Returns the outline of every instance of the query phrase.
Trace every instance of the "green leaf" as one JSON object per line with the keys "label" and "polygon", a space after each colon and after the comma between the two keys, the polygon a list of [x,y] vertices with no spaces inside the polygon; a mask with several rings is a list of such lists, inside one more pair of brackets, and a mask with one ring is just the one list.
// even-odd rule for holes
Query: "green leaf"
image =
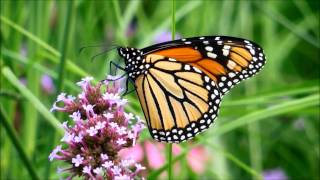
{"label": "green leaf", "polygon": [[63,134],[63,130],[60,125],[62,125],[61,124],[45,106],[46,105],[42,104],[40,100],[35,96],[27,89],[25,87],[17,78],[13,73],[8,67],[4,67],[1,69],[3,75],[14,87],[18,89],[18,90],[21,94],[23,96],[29,101],[30,101],[33,106],[37,109],[39,113],[43,115],[44,119],[50,124],[52,125],[54,129],[56,129],[59,133]]}
{"label": "green leaf", "polygon": [[229,132],[239,127],[243,126],[247,124],[253,123],[263,119],[269,118],[277,116],[294,111],[305,108],[314,106],[319,105],[320,100],[319,99],[319,94],[315,94],[307,97],[302,98],[288,101],[283,103],[271,106],[265,109],[255,111],[251,113],[241,117],[235,120],[223,124],[213,132],[214,135],[219,136]]}

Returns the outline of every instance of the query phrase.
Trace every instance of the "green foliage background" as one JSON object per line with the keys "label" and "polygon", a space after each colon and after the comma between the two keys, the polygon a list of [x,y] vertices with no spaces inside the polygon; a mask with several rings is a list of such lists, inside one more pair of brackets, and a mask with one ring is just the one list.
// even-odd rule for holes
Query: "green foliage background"
{"label": "green foliage background", "polygon": [[[224,99],[219,117],[214,127],[197,137],[194,143],[182,143],[183,153],[174,159],[185,163],[185,154],[195,144],[201,144],[205,146],[212,157],[208,163],[206,172],[200,176],[205,179],[261,179],[263,170],[280,168],[292,179],[319,179],[319,46],[319,2],[311,0],[278,0],[264,1],[244,0],[240,1],[230,0],[223,1],[213,0],[176,0],[176,32],[185,37],[208,35],[223,35],[236,36],[254,40],[263,47],[267,56],[267,64],[260,74],[234,88]],[[103,51],[103,47],[87,49],[82,53],[78,53],[80,48],[87,45],[103,43],[108,45],[115,44],[140,48],[151,45],[155,36],[164,31],[171,31],[172,2],[168,0],[156,1],[133,0],[133,1],[102,0],[90,1],[81,0],[73,1],[27,1],[1,0],[1,62],[0,99],[1,117],[1,179],[25,179],[44,178],[57,179],[56,167],[60,164],[48,162],[48,156],[54,145],[58,144],[61,134],[58,123],[67,119],[58,113],[52,114],[49,110],[57,94],[62,91],[72,94],[80,91],[75,83],[85,76],[91,75],[97,80],[103,79],[108,71],[109,60],[119,60],[119,56],[112,52],[98,57],[96,61],[90,62],[91,57]],[[46,95],[41,88],[40,78],[45,72],[55,79],[56,93]],[[143,116],[135,94],[126,97],[131,101],[127,111]],[[182,174],[174,174],[174,179],[199,179],[200,175],[190,172],[184,164]],[[164,167],[154,171],[148,170],[149,179],[157,179]],[[134,34],[130,36],[125,35],[133,19],[137,22]],[[151,139],[146,131],[140,141]],[[27,83],[26,87],[21,84],[18,78],[25,78]]]}

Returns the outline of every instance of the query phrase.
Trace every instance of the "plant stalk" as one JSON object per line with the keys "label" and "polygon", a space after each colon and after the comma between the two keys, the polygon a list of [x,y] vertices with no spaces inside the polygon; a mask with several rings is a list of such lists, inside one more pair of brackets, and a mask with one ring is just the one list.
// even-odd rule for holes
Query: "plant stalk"
{"label": "plant stalk", "polygon": [[[171,180],[172,178],[172,163],[173,165],[172,160],[172,143],[171,143],[167,145],[168,162],[168,179]],[[176,39],[175,38],[175,0],[172,0],[172,40]]]}

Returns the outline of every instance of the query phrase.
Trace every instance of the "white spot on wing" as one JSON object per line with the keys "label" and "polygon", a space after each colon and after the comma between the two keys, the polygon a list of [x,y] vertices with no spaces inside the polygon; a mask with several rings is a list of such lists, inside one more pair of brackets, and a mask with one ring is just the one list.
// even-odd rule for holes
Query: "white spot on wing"
{"label": "white spot on wing", "polygon": [[213,51],[213,47],[209,46],[207,46],[206,45],[205,50],[209,51]]}
{"label": "white spot on wing", "polygon": [[214,53],[208,52],[207,55],[209,57],[214,59],[218,56]]}

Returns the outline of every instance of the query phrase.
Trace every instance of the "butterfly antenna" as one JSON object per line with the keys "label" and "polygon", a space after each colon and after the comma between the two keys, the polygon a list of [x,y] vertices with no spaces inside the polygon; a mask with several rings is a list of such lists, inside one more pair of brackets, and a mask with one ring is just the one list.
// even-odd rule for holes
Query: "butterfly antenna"
{"label": "butterfly antenna", "polygon": [[104,54],[108,52],[117,48],[119,47],[117,46],[112,46],[114,47],[105,50],[95,55],[91,58],[91,62],[93,62],[95,59],[96,58],[99,56]]}
{"label": "butterfly antenna", "polygon": [[[79,49],[79,53],[81,53],[84,49],[96,47],[101,47],[107,45],[105,44],[99,44],[97,45],[92,45],[84,46]],[[120,47],[116,45],[112,45],[107,47],[110,49],[111,48],[118,47]]]}

